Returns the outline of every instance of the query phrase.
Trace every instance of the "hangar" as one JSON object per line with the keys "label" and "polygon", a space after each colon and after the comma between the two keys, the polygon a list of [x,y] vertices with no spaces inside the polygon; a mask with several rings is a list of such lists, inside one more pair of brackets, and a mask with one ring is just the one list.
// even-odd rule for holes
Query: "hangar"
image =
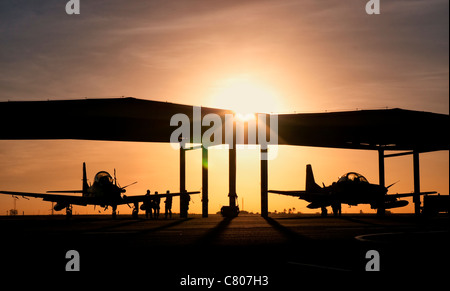
{"label": "hangar", "polygon": [[[0,139],[7,140],[46,139],[68,139],[141,142],[170,142],[170,136],[174,129],[170,122],[172,116],[179,113],[187,115],[193,128],[193,106],[126,97],[128,98],[64,100],[0,102]],[[385,177],[384,162],[385,158],[407,155],[413,155],[414,193],[415,214],[420,213],[420,184],[419,157],[420,153],[450,149],[448,132],[449,128],[449,115],[399,109],[382,109],[380,110],[362,110],[339,112],[278,114],[278,145],[287,145],[374,150],[379,152],[379,184],[385,186]],[[202,152],[202,217],[208,217],[208,148],[201,146]],[[236,206],[236,146],[229,148],[229,206]],[[268,217],[268,160],[261,158],[261,216]],[[189,148],[180,147],[180,192],[186,190],[185,153]],[[212,113],[224,119],[226,114],[234,114],[229,110],[201,107],[201,118]],[[201,126],[201,135],[210,127]],[[267,149],[261,149],[261,155],[267,155]],[[386,154],[385,151],[398,151],[398,153]],[[181,213],[182,218],[188,213]]]}

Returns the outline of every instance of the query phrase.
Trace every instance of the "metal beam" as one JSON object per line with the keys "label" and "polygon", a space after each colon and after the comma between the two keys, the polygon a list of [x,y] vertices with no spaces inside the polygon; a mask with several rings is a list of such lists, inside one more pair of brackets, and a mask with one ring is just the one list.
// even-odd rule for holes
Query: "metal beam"
{"label": "metal beam", "polygon": [[234,207],[236,206],[236,200],[237,196],[236,189],[236,144],[235,125],[234,123],[233,130],[233,142],[230,146],[229,151],[229,195],[228,193],[229,199],[229,206]]}
{"label": "metal beam", "polygon": [[261,216],[265,218],[268,217],[268,164],[267,153],[268,149],[262,149],[261,147],[261,158],[260,156],[261,164]]}
{"label": "metal beam", "polygon": [[[383,149],[379,149],[378,152],[379,172],[379,184],[383,187],[385,187],[385,168],[384,157],[385,159],[384,151]],[[385,215],[385,209],[383,205],[384,205],[384,201],[380,201],[378,206],[377,213],[379,215]]]}
{"label": "metal beam", "polygon": [[208,148],[202,146],[202,217],[208,217],[208,188]]}
{"label": "metal beam", "polygon": [[[186,192],[186,149],[183,148],[183,146],[180,146],[180,193]],[[180,195],[180,218],[187,218],[187,212],[186,199],[184,199],[183,195]]]}
{"label": "metal beam", "polygon": [[229,195],[228,193],[229,201],[229,206],[235,208],[236,206],[237,193],[236,192],[236,123],[233,117],[232,136],[232,141],[229,145]]}
{"label": "metal beam", "polygon": [[[384,155],[384,158],[392,157],[396,157],[400,156],[409,155],[413,154],[413,151],[407,151],[409,152],[404,152],[392,154],[388,154]],[[382,149],[381,151],[383,151]]]}
{"label": "metal beam", "polygon": [[385,159],[384,151],[383,149],[379,149],[378,152],[379,170],[379,184],[384,187],[385,187],[385,168],[384,157]]}
{"label": "metal beam", "polygon": [[415,214],[418,215],[420,214],[420,207],[421,203],[420,196],[420,171],[419,156],[419,152],[414,150],[413,155],[413,162],[414,182],[414,193],[413,200],[414,204]]}
{"label": "metal beam", "polygon": [[423,150],[417,151],[419,150],[413,150],[415,151],[400,152],[402,153],[386,154],[384,156],[385,158],[392,157],[396,157],[400,156],[411,155],[415,153],[413,152],[422,153],[433,152],[437,150]]}

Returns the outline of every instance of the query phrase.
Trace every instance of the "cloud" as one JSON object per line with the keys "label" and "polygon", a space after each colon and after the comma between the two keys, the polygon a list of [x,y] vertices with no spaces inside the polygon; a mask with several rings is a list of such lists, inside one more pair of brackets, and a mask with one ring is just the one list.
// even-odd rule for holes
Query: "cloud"
{"label": "cloud", "polygon": [[0,8],[2,20],[0,27],[2,45],[0,57],[0,84],[4,90],[0,96],[2,100],[20,98],[69,98],[87,96],[113,96],[130,95],[190,103],[195,103],[207,95],[216,78],[228,78],[235,74],[255,74],[280,86],[287,96],[298,96],[302,92],[326,103],[337,102],[326,93],[333,89],[337,99],[350,95],[363,104],[366,98],[373,100],[373,95],[360,93],[368,88],[375,94],[379,91],[386,95],[400,94],[398,102],[407,105],[407,98],[419,87],[423,87],[421,93],[427,94],[427,88],[436,100],[446,102],[441,92],[448,90],[441,79],[424,79],[420,76],[441,72],[448,80],[448,1],[439,0],[423,1],[382,1],[382,15],[370,16],[365,13],[365,1],[275,1],[82,1],[81,15],[71,16],[65,14],[64,1],[41,2],[19,1],[2,1]]}

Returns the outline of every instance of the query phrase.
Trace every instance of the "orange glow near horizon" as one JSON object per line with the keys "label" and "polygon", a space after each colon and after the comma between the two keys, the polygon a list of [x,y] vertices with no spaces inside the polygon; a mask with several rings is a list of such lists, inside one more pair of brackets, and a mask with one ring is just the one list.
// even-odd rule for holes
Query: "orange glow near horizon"
{"label": "orange glow near horizon", "polygon": [[264,82],[255,78],[245,75],[240,75],[216,82],[211,98],[213,105],[219,108],[231,109],[240,115],[242,119],[250,119],[250,114],[259,113],[267,113],[281,111],[281,97],[277,91]]}
{"label": "orange glow near horizon", "polygon": [[[112,174],[116,168],[119,184],[124,185],[137,181],[136,185],[127,188],[127,195],[144,195],[147,189],[163,193],[168,189],[172,192],[179,192],[179,153],[168,144],[66,140],[64,141],[0,141],[1,156],[0,167],[6,169],[0,177],[1,190],[24,191],[43,193],[48,190],[69,190],[81,188],[82,163],[86,162],[89,183],[98,171],[105,170]],[[356,171],[363,175],[372,183],[378,183],[378,172],[377,153],[372,151],[312,148],[308,147],[279,146],[277,159],[269,161],[269,189],[286,190],[303,190],[305,186],[305,164],[312,164],[316,183],[329,185],[345,172]],[[237,184],[238,204],[244,203],[244,210],[255,213],[260,212],[260,166],[258,149],[239,149],[237,153]],[[209,152],[209,213],[216,213],[224,205],[228,205],[228,149],[212,148]],[[421,191],[435,190],[443,194],[448,194],[448,179],[441,178],[448,175],[448,150],[438,152],[421,154]],[[411,156],[389,159],[386,163],[386,184],[401,180],[389,190],[389,194],[413,192],[413,177]],[[306,208],[307,202],[291,197],[269,194],[269,212],[291,211],[306,213],[316,213],[320,210]],[[187,153],[186,157],[187,189],[191,191],[201,191],[201,150],[194,150]],[[20,197],[16,202],[18,214],[51,214],[51,203],[33,198],[27,200]],[[352,206],[342,205],[342,213],[375,213],[368,205]],[[74,213],[82,214],[111,213],[111,209],[104,211],[98,207],[94,210],[93,206],[74,206]],[[0,215],[5,215],[8,210],[12,209],[14,200],[8,195],[0,195]],[[201,213],[201,195],[193,195],[188,213]],[[413,205],[409,197],[410,205],[391,210],[396,213],[413,213]],[[132,214],[127,205],[117,208],[120,214]],[[173,213],[179,213],[179,201],[176,197],[173,204]],[[54,214],[64,214],[63,210]]]}

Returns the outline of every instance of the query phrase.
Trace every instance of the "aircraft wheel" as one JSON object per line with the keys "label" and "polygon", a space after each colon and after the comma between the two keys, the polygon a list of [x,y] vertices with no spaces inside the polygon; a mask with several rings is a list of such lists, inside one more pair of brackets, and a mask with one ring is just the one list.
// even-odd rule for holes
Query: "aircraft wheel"
{"label": "aircraft wheel", "polygon": [[112,205],[112,219],[116,219],[117,215],[117,213],[116,215],[117,205]]}
{"label": "aircraft wheel", "polygon": [[328,211],[327,213],[327,208],[326,207],[322,207],[321,210],[322,210],[321,215],[323,217],[327,217]]}
{"label": "aircraft wheel", "polygon": [[69,205],[67,208],[66,206],[66,218],[69,219],[72,217],[72,209]]}
{"label": "aircraft wheel", "polygon": [[386,216],[385,215],[385,211],[384,207],[379,207],[377,210],[377,216],[382,217]]}

